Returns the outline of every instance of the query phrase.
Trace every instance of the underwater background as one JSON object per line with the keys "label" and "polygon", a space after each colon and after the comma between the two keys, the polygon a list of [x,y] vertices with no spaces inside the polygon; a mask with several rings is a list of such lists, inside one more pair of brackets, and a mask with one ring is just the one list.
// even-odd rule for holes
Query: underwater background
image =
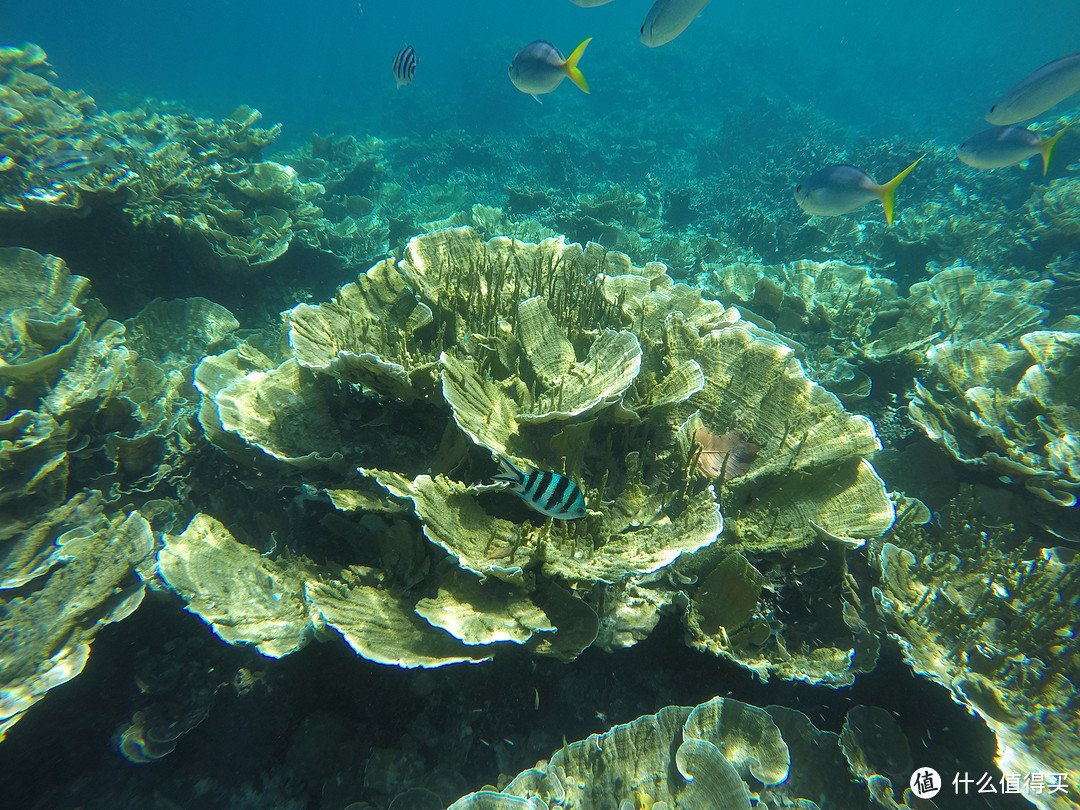
{"label": "underwater background", "polygon": [[[529,132],[560,116],[615,117],[619,125],[669,134],[665,123],[689,117],[701,122],[683,138],[733,125],[732,114],[749,98],[763,94],[803,104],[868,137],[938,138],[947,143],[969,134],[994,96],[1045,61],[1074,49],[1074,35],[1067,24],[1076,6],[1066,0],[1047,0],[1034,11],[1023,4],[1003,2],[942,4],[927,0],[869,7],[852,2],[733,4],[711,9],[694,23],[693,34],[669,48],[641,49],[637,33],[649,5],[631,0],[583,10],[567,1],[442,3],[438,2],[368,3],[320,2],[303,7],[239,2],[151,5],[134,2],[16,2],[5,9],[5,40],[41,43],[67,86],[81,88],[103,102],[120,94],[184,102],[217,118],[246,103],[285,125],[281,146],[305,141],[309,132],[327,133],[335,126],[385,136],[419,136],[453,126],[474,135],[499,134],[518,142]],[[594,89],[588,100],[564,90],[540,107],[514,92],[504,73],[515,52],[532,40],[547,39],[566,53],[587,36],[596,38],[582,67]],[[408,42],[421,60],[414,87],[399,94],[388,77],[392,56]],[[784,140],[785,134],[753,127],[760,146]]]}
{"label": "underwater background", "polygon": [[[479,808],[1080,807],[1080,644],[1077,637],[1080,448],[1080,132],[1066,131],[1050,160],[980,172],[956,161],[955,146],[978,130],[993,99],[1036,67],[1076,49],[1074,2],[710,3],[676,40],[654,49],[638,41],[649,2],[321,2],[305,4],[8,2],[0,21],[0,656],[0,808]],[[843,217],[810,217],[794,202],[793,187],[828,163],[853,163],[883,181],[925,156],[899,190],[892,228],[875,202]],[[484,490],[502,457],[574,479],[591,512],[579,521],[547,520],[510,492]],[[532,40],[547,39],[567,55],[584,38],[588,96],[566,81],[537,102],[510,83],[506,66]],[[1048,137],[1075,120],[1076,96],[1027,125]],[[406,44],[419,58],[414,82],[397,88],[390,65]],[[936,798],[914,796],[912,774],[929,766],[942,776]]]}

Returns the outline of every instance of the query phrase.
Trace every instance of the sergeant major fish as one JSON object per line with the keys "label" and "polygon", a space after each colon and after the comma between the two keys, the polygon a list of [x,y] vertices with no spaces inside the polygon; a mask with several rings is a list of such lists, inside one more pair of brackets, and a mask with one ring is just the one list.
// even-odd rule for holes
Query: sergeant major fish
{"label": "sergeant major fish", "polygon": [[392,68],[397,87],[410,85],[413,81],[418,60],[414,50],[411,46],[406,45],[396,56],[393,62]]}
{"label": "sergeant major fish", "polygon": [[834,216],[850,213],[875,199],[880,199],[884,208],[887,222],[891,227],[893,220],[895,189],[923,158],[921,156],[887,183],[878,184],[871,175],[852,165],[840,164],[827,167],[802,180],[794,189],[795,200],[802,209],[813,215]]}
{"label": "sergeant major fish", "polygon": [[585,517],[587,512],[583,494],[579,486],[568,477],[551,471],[532,469],[526,474],[506,459],[499,459],[503,472],[494,476],[494,480],[508,482],[508,489],[516,494],[532,508],[544,515],[563,520],[570,520]]}
{"label": "sergeant major fish", "polygon": [[565,60],[555,45],[545,41],[536,41],[526,46],[516,54],[508,70],[511,81],[520,91],[535,96],[551,92],[567,77],[585,93],[590,93],[589,87],[577,64],[591,40],[591,37],[581,42]]}
{"label": "sergeant major fish", "polygon": [[1056,135],[1045,140],[1040,138],[1039,134],[1019,125],[1011,125],[983,131],[965,140],[957,149],[957,156],[963,163],[978,169],[994,169],[1020,164],[1039,153],[1043,156],[1043,175],[1047,173],[1050,157],[1054,146],[1069,127],[1065,127]]}

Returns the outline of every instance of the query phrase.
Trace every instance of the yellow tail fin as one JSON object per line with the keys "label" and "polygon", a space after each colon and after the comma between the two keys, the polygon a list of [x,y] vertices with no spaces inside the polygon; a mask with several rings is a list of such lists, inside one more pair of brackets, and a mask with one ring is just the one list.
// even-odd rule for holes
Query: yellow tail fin
{"label": "yellow tail fin", "polygon": [[1072,122],[1068,122],[1065,126],[1058,134],[1048,139],[1040,144],[1040,149],[1044,164],[1043,173],[1044,177],[1047,173],[1051,155],[1054,147],[1058,141],[1072,125]]}
{"label": "yellow tail fin", "polygon": [[591,36],[581,42],[564,62],[564,66],[568,76],[578,88],[589,95],[590,91],[587,81],[577,65],[586,48],[591,41]]}
{"label": "yellow tail fin", "polygon": [[888,182],[878,187],[878,192],[883,204],[888,225],[891,227],[894,219],[894,201],[896,188],[925,156],[923,155]]}

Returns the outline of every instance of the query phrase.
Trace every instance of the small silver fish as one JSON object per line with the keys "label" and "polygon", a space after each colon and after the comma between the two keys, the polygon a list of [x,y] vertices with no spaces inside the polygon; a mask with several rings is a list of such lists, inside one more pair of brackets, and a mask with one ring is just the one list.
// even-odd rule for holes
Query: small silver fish
{"label": "small silver fish", "polygon": [[554,472],[531,469],[527,474],[505,459],[499,459],[503,472],[494,476],[494,480],[508,482],[508,489],[516,494],[532,508],[541,514],[562,520],[578,519],[587,516],[587,511],[583,494],[579,486],[566,476]]}
{"label": "small silver fish", "polygon": [[957,156],[963,163],[978,169],[996,169],[1020,164],[1038,154],[1043,156],[1043,175],[1047,173],[1050,158],[1053,148],[1069,127],[1064,127],[1057,135],[1045,140],[1041,139],[1038,134],[1019,125],[1011,125],[983,131],[965,140],[957,149]]}
{"label": "small silver fish", "polygon": [[985,117],[986,122],[996,125],[1008,125],[1031,119],[1080,91],[1080,51],[1057,58],[1044,65],[1012,87],[996,100]]}
{"label": "small silver fish", "polygon": [[591,37],[582,41],[566,59],[554,45],[545,41],[536,41],[526,46],[517,53],[508,69],[511,81],[521,91],[534,96],[551,92],[567,77],[585,93],[590,93],[589,87],[577,64],[591,40]]}
{"label": "small silver fish", "polygon": [[703,10],[710,0],[656,0],[649,12],[640,30],[640,41],[649,47],[658,47],[678,37]]}
{"label": "small silver fish", "polygon": [[583,7],[593,7],[603,5],[612,1],[610,0],[570,0],[576,5]]}
{"label": "small silver fish", "polygon": [[393,62],[392,68],[397,87],[410,85],[413,81],[418,60],[414,50],[411,46],[406,45],[396,56]]}
{"label": "small silver fish", "polygon": [[840,164],[827,167],[802,180],[794,189],[795,200],[802,209],[813,215],[824,216],[835,216],[849,213],[876,199],[880,199],[884,207],[887,222],[891,227],[893,220],[895,190],[922,159],[922,156],[887,183],[879,184],[868,173],[852,165]]}

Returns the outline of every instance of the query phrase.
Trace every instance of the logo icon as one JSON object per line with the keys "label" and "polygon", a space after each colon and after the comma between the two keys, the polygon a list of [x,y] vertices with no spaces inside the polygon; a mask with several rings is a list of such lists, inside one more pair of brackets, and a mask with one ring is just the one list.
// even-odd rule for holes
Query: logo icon
{"label": "logo icon", "polygon": [[942,785],[941,777],[937,771],[928,767],[921,767],[914,771],[910,779],[910,787],[914,795],[920,799],[928,799],[934,797],[940,792]]}

